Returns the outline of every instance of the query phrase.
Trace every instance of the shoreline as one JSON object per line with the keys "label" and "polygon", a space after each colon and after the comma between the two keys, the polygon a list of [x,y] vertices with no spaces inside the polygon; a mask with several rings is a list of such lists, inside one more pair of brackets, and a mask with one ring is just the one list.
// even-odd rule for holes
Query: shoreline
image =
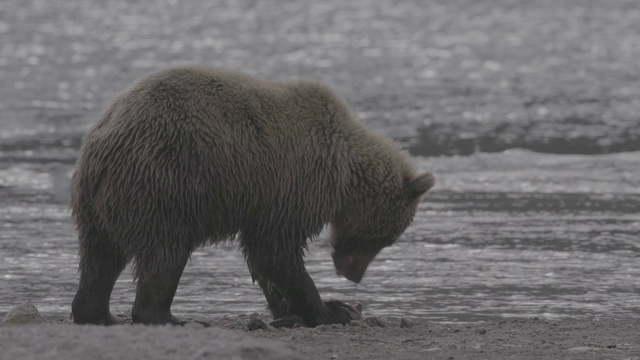
{"label": "shoreline", "polygon": [[3,324],[0,328],[0,359],[145,359],[363,359],[422,359],[426,358],[449,359],[613,359],[640,360],[640,319],[575,319],[549,320],[534,318],[472,323],[436,323],[420,319],[369,317],[345,325],[324,325],[312,328],[278,329],[265,325],[271,320],[268,315],[260,314],[213,317],[182,317],[188,321],[198,321],[210,326],[192,322],[182,326],[148,326],[127,324],[112,326],[73,325],[68,317],[43,319],[36,311],[35,316],[24,325]]}

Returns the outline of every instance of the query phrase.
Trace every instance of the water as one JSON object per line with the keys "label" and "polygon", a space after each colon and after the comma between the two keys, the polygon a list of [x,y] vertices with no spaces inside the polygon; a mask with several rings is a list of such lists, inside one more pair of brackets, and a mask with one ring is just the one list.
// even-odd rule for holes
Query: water
{"label": "water", "polygon": [[[246,2],[153,0],[153,6],[125,0],[102,1],[10,0],[0,3],[0,287],[0,314],[29,299],[45,314],[67,314],[77,285],[75,233],[59,190],[74,164],[81,137],[110,99],[142,73],[171,64],[202,63],[244,70],[270,79],[315,78],[332,85],[367,124],[403,143],[415,156],[419,168],[433,172],[439,182],[420,205],[416,220],[396,245],[383,251],[370,267],[361,285],[336,277],[324,236],[311,245],[306,264],[323,297],[363,302],[366,315],[410,316],[440,321],[471,321],[536,316],[549,318],[588,317],[640,318],[640,152],[638,46],[640,14],[633,1],[586,2],[581,0],[422,1],[382,2],[367,0],[313,3],[281,1]],[[265,310],[265,302],[258,286],[253,284],[234,242],[198,250],[185,270],[173,307],[176,314],[221,315]],[[111,307],[118,312],[128,312],[135,296],[130,275],[126,270],[115,287]]]}
{"label": "water", "polygon": [[[306,265],[323,296],[364,303],[366,314],[422,317],[442,321],[470,321],[514,317],[639,317],[640,269],[638,265],[640,222],[640,153],[634,152],[603,155],[553,155],[516,149],[498,153],[481,153],[468,156],[417,157],[419,168],[437,173],[438,185],[421,204],[414,223],[394,246],[384,250],[372,264],[361,284],[356,285],[336,276],[324,236],[312,244]],[[74,152],[45,147],[40,150],[24,150],[0,153],[0,217],[2,221],[0,240],[1,276],[0,313],[25,300],[31,300],[45,313],[67,313],[79,279],[76,273],[76,239],[66,206],[55,203],[51,194],[55,180],[45,171],[47,162],[29,159],[55,158],[62,164],[72,164]],[[231,314],[264,310],[265,302],[259,288],[251,282],[248,272],[234,242],[198,250],[185,271],[174,304],[175,312],[181,314]],[[134,289],[130,274],[126,271],[116,285],[112,301],[114,311],[128,312],[134,297]]]}

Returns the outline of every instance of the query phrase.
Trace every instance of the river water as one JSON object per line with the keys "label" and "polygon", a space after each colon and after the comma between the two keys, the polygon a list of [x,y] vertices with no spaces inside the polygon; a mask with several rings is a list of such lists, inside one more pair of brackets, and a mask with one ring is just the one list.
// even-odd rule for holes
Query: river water
{"label": "river water", "polygon": [[[440,321],[470,321],[511,317],[640,317],[640,267],[638,263],[640,223],[640,153],[633,152],[599,155],[559,155],[535,153],[528,150],[512,149],[496,153],[480,153],[464,156],[416,157],[418,168],[436,173],[438,183],[421,204],[414,223],[394,246],[384,250],[372,264],[361,284],[356,285],[336,276],[324,235],[312,244],[307,259],[308,268],[323,296],[364,303],[366,314],[423,317]],[[0,234],[0,314],[26,300],[31,300],[45,313],[67,313],[77,285],[76,262],[76,239],[67,208],[54,198],[55,181],[72,169],[76,152],[73,146],[43,146],[41,141],[33,141],[31,149],[25,141],[14,149],[0,152],[0,214],[2,230]],[[257,285],[252,284],[243,260],[234,243],[198,250],[185,271],[174,304],[177,314],[231,314],[264,310],[265,302]],[[134,298],[134,288],[129,272],[125,272],[114,289],[112,309],[127,313]],[[64,170],[51,171],[52,161]]]}
{"label": "river water", "polygon": [[[330,83],[370,127],[395,138],[414,154],[419,169],[435,173],[437,184],[420,205],[415,221],[394,246],[382,251],[358,286],[336,276],[324,235],[311,245],[306,264],[323,297],[363,303],[365,315],[409,316],[440,321],[472,321],[535,316],[548,318],[585,317],[640,318],[640,99],[639,59],[640,14],[632,1],[591,2],[577,1],[410,1],[387,3],[370,0],[328,1],[311,5],[293,1],[194,1],[178,5],[174,0],[153,0],[154,7],[128,0],[71,2],[58,0],[7,0],[0,7],[0,314],[29,299],[45,314],[67,314],[78,282],[75,234],[64,201],[65,178],[72,172],[81,138],[110,98],[144,72],[175,63],[203,63],[239,69],[271,79],[310,77]],[[265,311],[265,299],[250,277],[235,243],[197,250],[185,271],[173,305],[175,314],[218,315]],[[111,305],[115,312],[128,312],[135,296],[131,276],[126,270],[116,284]]]}

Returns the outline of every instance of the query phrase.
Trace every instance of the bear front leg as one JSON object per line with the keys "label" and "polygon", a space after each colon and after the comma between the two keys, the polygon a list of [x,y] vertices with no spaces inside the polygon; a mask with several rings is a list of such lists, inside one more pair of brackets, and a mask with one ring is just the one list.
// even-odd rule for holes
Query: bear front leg
{"label": "bear front leg", "polygon": [[310,327],[326,324],[346,324],[353,320],[352,312],[349,311],[349,306],[338,301],[323,302],[313,281],[305,269],[302,255],[264,253],[266,249],[262,248],[256,252],[246,249],[247,262],[253,279],[258,282],[264,293],[275,321],[272,325],[278,327],[291,327],[302,320],[303,324]]}
{"label": "bear front leg", "polygon": [[272,315],[274,319],[276,319],[291,315],[287,302],[284,296],[281,291],[272,285],[266,277],[262,278],[256,275],[252,274],[252,276],[258,283],[263,291],[268,304],[268,308]]}

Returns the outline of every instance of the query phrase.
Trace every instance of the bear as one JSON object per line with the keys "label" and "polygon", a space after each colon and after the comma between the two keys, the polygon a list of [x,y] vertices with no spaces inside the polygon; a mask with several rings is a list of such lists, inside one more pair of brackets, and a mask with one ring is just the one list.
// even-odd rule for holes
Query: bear
{"label": "bear", "polygon": [[303,262],[308,241],[315,239],[326,225],[331,228],[332,257],[337,273],[354,282],[360,282],[368,266],[381,249],[393,244],[413,219],[423,194],[435,185],[432,173],[418,174],[408,154],[390,140],[367,129],[330,89],[314,81],[277,82],[262,80],[243,73],[202,66],[166,68],[146,75],[115,97],[96,124],[84,135],[72,179],[70,206],[79,241],[79,285],[71,306],[74,323],[112,325],[120,321],[110,313],[109,304],[114,282],[130,261],[137,290],[131,313],[132,323],[155,324],[185,324],[171,313],[171,305],[186,264],[195,248],[236,239],[253,279],[261,288],[274,320],[294,316],[310,327],[326,324],[345,324],[354,318],[353,308],[338,300],[323,301]]}

